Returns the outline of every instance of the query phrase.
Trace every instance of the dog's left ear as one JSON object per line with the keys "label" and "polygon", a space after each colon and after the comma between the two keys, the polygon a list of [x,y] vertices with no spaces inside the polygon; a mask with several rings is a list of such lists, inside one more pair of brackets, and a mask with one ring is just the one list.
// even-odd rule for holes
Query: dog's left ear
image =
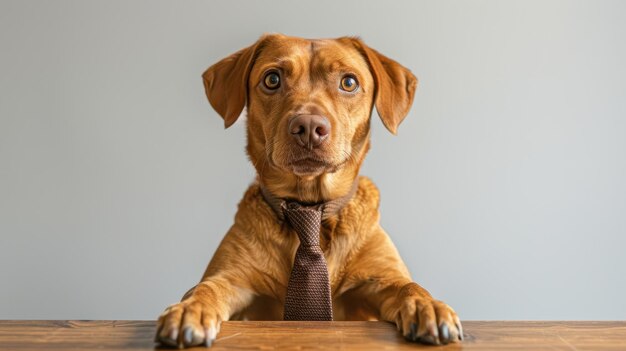
{"label": "dog's left ear", "polygon": [[264,36],[254,44],[246,48],[240,50],[209,67],[203,74],[203,80],[207,97],[211,105],[220,115],[224,120],[225,129],[231,126],[238,118],[246,105],[247,95],[247,85],[248,79],[256,53],[263,41]]}
{"label": "dog's left ear", "polygon": [[374,98],[377,111],[385,126],[389,131],[395,135],[400,124],[404,119],[408,113],[412,104],[418,80],[408,69],[391,59],[370,48],[359,39],[355,38],[350,38],[353,44],[362,54],[367,60],[376,85]]}

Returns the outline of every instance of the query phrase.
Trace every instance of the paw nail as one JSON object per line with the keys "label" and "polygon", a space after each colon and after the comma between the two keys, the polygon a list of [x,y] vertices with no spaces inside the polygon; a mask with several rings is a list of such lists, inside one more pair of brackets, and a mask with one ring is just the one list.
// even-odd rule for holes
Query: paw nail
{"label": "paw nail", "polygon": [[456,325],[458,332],[459,338],[462,342],[463,339],[464,341],[463,330],[461,325],[457,323]]}
{"label": "paw nail", "polygon": [[159,336],[159,342],[165,345],[176,347],[178,346],[177,341],[177,332],[176,330],[172,330],[167,336],[163,337]]}
{"label": "paw nail", "polygon": [[425,335],[418,338],[418,341],[426,344],[430,344],[433,345],[438,344],[438,342],[435,336],[431,335]]}
{"label": "paw nail", "polygon": [[439,329],[440,333],[440,340],[444,343],[448,343],[450,336],[449,329],[447,325],[446,324],[442,324]]}
{"label": "paw nail", "polygon": [[173,329],[169,334],[168,339],[171,341],[175,343],[178,338],[178,331],[177,329]]}
{"label": "paw nail", "polygon": [[413,342],[414,341],[416,340],[417,330],[417,324],[415,323],[411,323],[410,328],[410,338]]}
{"label": "paw nail", "polygon": [[216,328],[213,327],[209,328],[206,334],[210,340],[215,340],[216,336],[217,336],[218,330]]}
{"label": "paw nail", "polygon": [[183,340],[184,344],[189,345],[192,343],[193,337],[193,332],[191,327],[188,327],[184,329],[183,334]]}
{"label": "paw nail", "polygon": [[157,328],[155,335],[155,342],[159,342],[160,340],[160,335],[162,331],[164,326],[163,325],[159,325]]}

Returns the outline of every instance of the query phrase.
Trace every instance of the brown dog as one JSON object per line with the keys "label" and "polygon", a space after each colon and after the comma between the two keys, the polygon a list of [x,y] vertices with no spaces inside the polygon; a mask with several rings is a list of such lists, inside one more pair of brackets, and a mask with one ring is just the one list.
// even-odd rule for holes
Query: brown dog
{"label": "brown dog", "polygon": [[279,218],[261,192],[262,188],[275,198],[296,200],[303,203],[322,203],[350,195],[356,181],[356,191],[339,212],[322,222],[320,241],[327,262],[335,320],[381,320],[393,322],[407,339],[433,344],[454,342],[462,338],[461,324],[455,312],[446,304],[433,298],[426,290],[411,280],[409,273],[392,242],[379,223],[379,192],[371,181],[357,174],[369,148],[371,112],[375,106],[385,126],[394,134],[412,105],[417,80],[409,70],[365,45],[360,39],[346,37],[332,40],[310,40],[280,35],[265,35],[250,47],[243,49],[211,66],[203,75],[207,97],[213,107],[223,118],[226,127],[232,125],[247,106],[247,152],[258,174],[258,181],[250,186],[239,205],[234,224],[227,233],[209,264],[200,283],[187,292],[180,303],[168,307],[158,320],[157,341],[174,346],[212,345],[222,321],[237,319],[260,320],[282,320],[287,286],[299,241],[294,231]]}

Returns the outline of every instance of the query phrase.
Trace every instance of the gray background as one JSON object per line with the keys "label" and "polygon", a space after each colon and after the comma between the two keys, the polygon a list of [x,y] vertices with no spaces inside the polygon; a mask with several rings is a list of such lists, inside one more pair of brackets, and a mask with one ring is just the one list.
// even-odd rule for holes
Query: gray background
{"label": "gray background", "polygon": [[177,301],[198,279],[231,221],[240,197],[255,175],[244,154],[244,124],[241,120],[228,131],[206,101],[200,75],[210,64],[251,43],[265,31],[310,37],[361,35],[368,44],[409,67],[421,81],[412,111],[395,138],[385,131],[377,117],[373,124],[373,148],[361,173],[372,177],[382,192],[382,221],[417,280],[436,296],[450,303],[464,319],[626,319],[626,140],[626,2],[594,1],[393,1],[182,1],[5,1],[0,2],[0,318],[154,319],[166,305]]}

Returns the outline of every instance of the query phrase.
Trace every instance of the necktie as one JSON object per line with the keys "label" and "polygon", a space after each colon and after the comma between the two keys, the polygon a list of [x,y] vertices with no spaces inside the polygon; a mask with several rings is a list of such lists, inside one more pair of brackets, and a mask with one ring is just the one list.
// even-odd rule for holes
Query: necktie
{"label": "necktie", "polygon": [[320,232],[322,213],[320,206],[303,206],[294,202],[283,204],[283,214],[300,239],[300,244],[296,252],[294,263],[288,283],[284,309],[284,320],[332,321],[332,309],[331,292],[326,261],[320,246]]}

